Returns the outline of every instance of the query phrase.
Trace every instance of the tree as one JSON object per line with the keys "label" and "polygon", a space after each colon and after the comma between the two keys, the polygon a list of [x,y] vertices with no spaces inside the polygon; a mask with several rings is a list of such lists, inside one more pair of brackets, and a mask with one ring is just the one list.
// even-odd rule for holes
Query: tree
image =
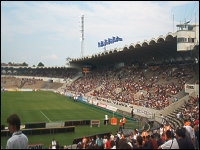
{"label": "tree", "polygon": [[35,67],[35,65],[32,66]]}
{"label": "tree", "polygon": [[28,63],[27,65],[24,61],[22,64],[22,66],[28,66]]}
{"label": "tree", "polygon": [[10,66],[12,66],[12,63],[10,62],[7,64]]}
{"label": "tree", "polygon": [[39,66],[43,66],[45,65],[41,62],[37,65]]}

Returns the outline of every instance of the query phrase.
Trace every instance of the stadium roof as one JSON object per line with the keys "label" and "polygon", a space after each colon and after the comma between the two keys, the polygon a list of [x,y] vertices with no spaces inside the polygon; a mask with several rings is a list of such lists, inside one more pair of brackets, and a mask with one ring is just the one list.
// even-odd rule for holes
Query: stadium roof
{"label": "stadium roof", "polygon": [[124,46],[124,48],[115,49],[113,50],[109,50],[95,54],[91,56],[82,57],[82,58],[71,59],[70,63],[80,65],[88,65],[99,66],[118,63],[132,60],[135,61],[142,61],[144,60],[148,62],[162,62],[162,60],[166,59],[173,58],[175,59],[179,57],[183,58],[187,57],[189,51],[185,52],[178,52],[177,49],[177,44],[176,33],[173,33],[175,34],[169,32],[166,36],[159,36],[157,39],[153,38],[149,41],[145,40],[142,42],[137,42],[136,44],[132,44]]}

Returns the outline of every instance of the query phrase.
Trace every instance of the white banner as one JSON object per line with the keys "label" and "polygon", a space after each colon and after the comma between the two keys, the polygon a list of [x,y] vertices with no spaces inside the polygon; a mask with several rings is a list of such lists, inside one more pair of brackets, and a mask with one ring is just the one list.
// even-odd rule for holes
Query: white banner
{"label": "white banner", "polygon": [[109,105],[107,105],[106,109],[116,112],[117,110],[117,108]]}

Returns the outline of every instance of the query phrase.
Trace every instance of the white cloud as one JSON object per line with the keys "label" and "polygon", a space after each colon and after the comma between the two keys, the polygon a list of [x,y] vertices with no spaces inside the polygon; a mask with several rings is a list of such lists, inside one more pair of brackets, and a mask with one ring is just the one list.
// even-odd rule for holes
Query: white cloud
{"label": "white cloud", "polygon": [[45,56],[40,57],[43,59],[53,59],[54,60],[59,58],[54,54],[51,55]]}

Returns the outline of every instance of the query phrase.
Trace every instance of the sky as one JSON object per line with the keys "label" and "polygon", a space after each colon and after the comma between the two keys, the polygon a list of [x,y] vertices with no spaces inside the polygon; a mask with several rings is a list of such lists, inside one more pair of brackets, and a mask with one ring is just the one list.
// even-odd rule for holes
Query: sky
{"label": "sky", "polygon": [[81,57],[80,24],[81,16],[84,15],[84,29],[83,56],[90,56],[104,51],[104,47],[98,47],[98,42],[117,36],[124,40],[106,46],[106,50],[110,50],[116,48],[122,48],[126,45],[134,44],[139,41],[142,42],[145,40],[151,40],[151,38],[157,38],[161,35],[165,36],[169,32],[177,32],[176,24],[182,23],[188,21],[193,24],[199,24],[199,1],[115,1],[1,1],[1,63],[9,63],[7,62],[21,63],[26,62],[29,66],[38,65],[41,61],[46,67],[65,66],[67,57],[73,58],[77,58]]}

